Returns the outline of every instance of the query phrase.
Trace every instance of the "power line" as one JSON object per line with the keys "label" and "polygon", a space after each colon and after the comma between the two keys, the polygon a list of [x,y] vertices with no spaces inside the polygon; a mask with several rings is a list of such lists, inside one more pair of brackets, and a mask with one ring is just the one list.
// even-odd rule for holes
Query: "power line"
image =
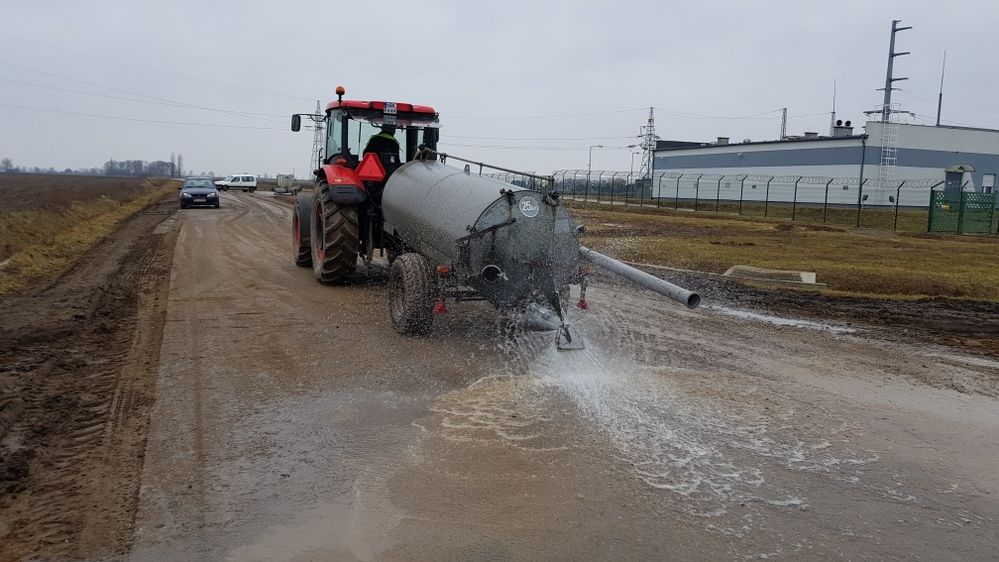
{"label": "power line", "polygon": [[454,147],[499,150],[525,150],[548,151],[570,151],[587,150],[586,146],[560,147],[524,146],[483,145],[452,143],[442,140],[438,142],[442,145]]}
{"label": "power line", "polygon": [[0,60],[0,64],[39,74],[79,83],[90,86],[164,102],[176,104],[192,108],[228,114],[237,116],[257,119],[261,119],[262,115],[276,116],[276,114],[255,114],[205,106],[200,106],[180,101],[154,96],[101,84],[78,79],[63,75],[35,69],[12,63]]}
{"label": "power line", "polygon": [[453,115],[446,117],[450,119],[490,120],[518,120],[541,119],[557,119],[596,116],[602,115],[617,114],[645,110],[648,108],[635,108],[631,109],[624,109],[585,113],[567,114],[535,115],[517,115],[495,116],[471,116]]}
{"label": "power line", "polygon": [[[959,100],[948,98],[948,104],[955,104],[962,105],[980,112],[985,113],[999,114],[999,110],[976,104]],[[907,95],[928,102],[935,103],[937,100],[924,97],[925,94],[921,95],[914,90],[898,88],[898,90]]]}
{"label": "power line", "polygon": [[730,116],[710,115],[682,112],[656,106],[655,109],[665,113],[679,117],[693,119],[724,120],[765,120],[774,118],[774,114],[780,112],[780,109],[774,109],[766,112],[749,115],[739,116]]}
{"label": "power line", "polygon": [[305,96],[273,92],[215,81],[193,77],[158,70],[144,66],[134,65],[66,49],[3,33],[0,33],[1,36],[50,49],[75,55],[81,57],[96,60],[108,64],[112,64],[161,75],[191,81],[269,95],[297,99],[313,99]]}
{"label": "power line", "polygon": [[[648,107],[641,108],[619,109],[595,112],[563,114],[529,115],[475,116],[462,115],[448,116],[448,119],[504,120],[554,119],[586,117],[626,113],[641,111],[647,111]],[[734,120],[749,119],[773,119],[773,114],[779,112],[779,108],[756,114],[737,116],[710,115],[684,112],[658,107],[654,109],[679,117],[694,119],[714,119],[723,120],[730,119]]]}
{"label": "power line", "polygon": [[449,138],[479,140],[493,140],[516,141],[577,141],[600,140],[615,140],[634,139],[635,135],[606,137],[585,137],[563,138],[520,138],[498,137],[465,136],[457,135],[446,135]]}
{"label": "power line", "polygon": [[[0,78],[1,81],[20,84],[35,87],[63,91],[79,94],[133,102],[159,105],[184,109],[204,109],[200,107],[194,107],[184,104],[170,102],[138,99],[126,97],[74,89],[48,85],[6,78]],[[254,117],[261,115],[266,115],[281,116],[277,114],[262,114],[242,112],[233,112]],[[281,121],[259,118],[262,120],[274,123],[284,123]]]}
{"label": "power line", "polygon": [[65,111],[54,109],[25,106],[0,102],[0,107],[5,107],[47,113],[57,113],[67,115],[107,119],[148,123],[204,127],[261,130],[275,130],[284,131],[284,128],[218,124],[187,122],[159,120],[95,114]]}

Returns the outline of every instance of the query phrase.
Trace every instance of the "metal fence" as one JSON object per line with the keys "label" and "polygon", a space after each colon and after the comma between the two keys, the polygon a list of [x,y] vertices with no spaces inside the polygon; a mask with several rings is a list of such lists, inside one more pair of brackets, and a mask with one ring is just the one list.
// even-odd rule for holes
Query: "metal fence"
{"label": "metal fence", "polygon": [[[932,232],[940,232],[960,234],[991,234],[993,230],[993,224],[996,213],[996,197],[994,193],[958,192],[934,191],[931,195],[927,231]],[[995,231],[999,235],[999,228]]]}
{"label": "metal fence", "polygon": [[[809,222],[849,225],[858,227],[927,232],[931,193],[944,182],[936,179],[901,179],[888,181],[877,179],[839,178],[815,176],[729,175],[669,172],[657,173],[651,178],[642,178],[635,172],[621,172],[598,170],[559,170],[554,173],[555,188],[568,199],[609,204],[671,208],[677,211],[704,211]],[[999,233],[999,226],[991,223],[989,233]]]}

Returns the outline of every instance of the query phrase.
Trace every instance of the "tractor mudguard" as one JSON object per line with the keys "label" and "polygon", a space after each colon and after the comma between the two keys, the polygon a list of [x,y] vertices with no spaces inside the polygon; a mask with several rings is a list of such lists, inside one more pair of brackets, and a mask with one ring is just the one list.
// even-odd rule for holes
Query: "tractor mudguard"
{"label": "tractor mudguard", "polygon": [[362,187],[350,185],[338,184],[330,184],[330,200],[339,205],[357,205],[363,203],[367,198],[367,194]]}

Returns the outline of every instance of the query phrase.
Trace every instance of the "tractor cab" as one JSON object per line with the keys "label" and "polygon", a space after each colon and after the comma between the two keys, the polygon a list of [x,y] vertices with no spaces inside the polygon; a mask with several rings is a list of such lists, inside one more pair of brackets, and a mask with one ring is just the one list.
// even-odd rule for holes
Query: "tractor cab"
{"label": "tractor cab", "polygon": [[338,85],[336,92],[338,99],[328,104],[323,115],[296,114],[292,116],[291,131],[300,131],[303,115],[322,126],[326,133],[321,152],[314,163],[316,182],[311,194],[297,196],[292,226],[296,265],[311,265],[317,280],[328,283],[342,281],[353,274],[358,256],[369,266],[376,250],[398,252],[398,245],[383,231],[384,219],[381,207],[383,193],[390,175],[407,162],[415,160],[420,146],[435,150],[438,138],[439,117],[434,108],[406,103],[378,101],[344,100],[345,89]]}
{"label": "tractor cab", "polygon": [[376,154],[388,174],[404,163],[413,160],[420,145],[435,149],[439,124],[438,114],[431,107],[392,102],[344,100],[329,103],[326,110],[327,133],[324,163],[329,163],[337,157],[346,157],[348,167],[355,168],[359,163],[372,137],[389,134],[394,137],[399,147],[399,151],[384,151]]}
{"label": "tractor cab", "polygon": [[[401,165],[414,159],[420,145],[435,150],[438,138],[439,116],[433,107],[395,102],[355,100],[343,100],[343,87],[337,87],[338,99],[327,104],[323,118],[326,134],[324,150],[319,167],[337,163],[352,169],[359,169],[369,143],[374,136],[393,136],[400,150],[385,149],[392,143],[376,142],[372,145],[382,147],[375,154],[385,174],[385,179]],[[294,115],[291,130],[296,131],[300,129],[300,115]]]}

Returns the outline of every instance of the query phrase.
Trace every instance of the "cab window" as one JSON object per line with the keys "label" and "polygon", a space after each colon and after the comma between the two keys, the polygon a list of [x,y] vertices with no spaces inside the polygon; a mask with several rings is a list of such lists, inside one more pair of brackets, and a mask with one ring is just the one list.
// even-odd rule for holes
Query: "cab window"
{"label": "cab window", "polygon": [[326,149],[324,159],[330,156],[342,153],[341,140],[343,127],[340,113],[333,113],[328,121]]}

